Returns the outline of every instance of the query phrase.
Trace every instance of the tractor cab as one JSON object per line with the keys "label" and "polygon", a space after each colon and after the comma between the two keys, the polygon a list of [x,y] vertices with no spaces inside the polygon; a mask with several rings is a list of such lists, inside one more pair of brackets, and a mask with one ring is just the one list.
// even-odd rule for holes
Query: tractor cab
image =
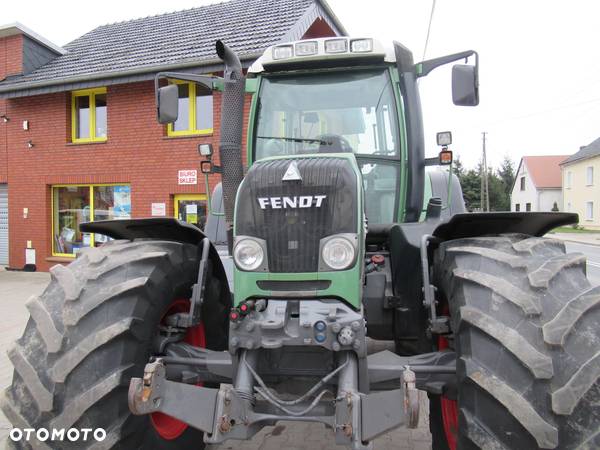
{"label": "tractor cab", "polygon": [[379,45],[371,39],[320,39],[269,48],[249,69],[249,76],[258,77],[258,90],[253,103],[254,126],[249,130],[249,160],[255,161],[273,157],[293,157],[298,155],[343,153],[354,154],[363,179],[367,217],[370,223],[391,223],[398,220],[400,212],[398,195],[401,191],[401,174],[405,169],[402,156],[406,152],[402,143],[401,125],[402,114],[396,87],[398,78],[394,64],[385,61],[385,54]]}

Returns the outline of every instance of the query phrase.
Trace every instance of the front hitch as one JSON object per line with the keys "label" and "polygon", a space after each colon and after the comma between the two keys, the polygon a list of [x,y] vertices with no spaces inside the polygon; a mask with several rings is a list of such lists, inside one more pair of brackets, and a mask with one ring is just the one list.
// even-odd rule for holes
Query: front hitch
{"label": "front hitch", "polygon": [[215,411],[218,389],[214,389],[174,382],[167,380],[165,366],[162,360],[158,359],[146,365],[143,378],[131,378],[128,394],[128,400],[129,408],[134,415],[143,415],[157,412],[161,412],[184,422],[193,427],[206,432],[212,432],[215,416]]}

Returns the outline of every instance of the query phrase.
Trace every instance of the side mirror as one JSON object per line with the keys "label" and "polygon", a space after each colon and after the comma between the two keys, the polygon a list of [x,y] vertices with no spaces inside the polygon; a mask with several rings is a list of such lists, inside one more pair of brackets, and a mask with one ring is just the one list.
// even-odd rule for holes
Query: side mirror
{"label": "side mirror", "polygon": [[157,103],[157,108],[158,122],[162,124],[172,123],[176,121],[178,117],[178,101],[179,99],[178,86],[174,84],[172,84],[158,88]]}
{"label": "side mirror", "polygon": [[452,69],[452,93],[453,103],[458,106],[476,106],[479,102],[477,65],[454,65]]}
{"label": "side mirror", "polygon": [[206,175],[214,173],[222,173],[221,166],[214,165],[211,160],[200,161],[200,172]]}

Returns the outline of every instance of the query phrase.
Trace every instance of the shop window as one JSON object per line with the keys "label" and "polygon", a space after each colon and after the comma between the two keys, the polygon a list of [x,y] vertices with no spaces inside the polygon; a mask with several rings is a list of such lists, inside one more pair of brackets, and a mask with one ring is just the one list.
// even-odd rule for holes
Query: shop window
{"label": "shop window", "polygon": [[101,245],[109,239],[103,235],[91,233],[83,233],[79,231],[79,225],[84,222],[102,220],[127,219],[131,217],[131,197],[129,185],[65,185],[65,186],[52,186],[52,253],[56,256],[74,256],[83,248]]}
{"label": "shop window", "polygon": [[212,92],[204,87],[193,83],[182,83],[178,82],[179,101],[178,118],[174,123],[168,125],[168,136],[198,135],[213,134],[213,99]]}
{"label": "shop window", "polygon": [[72,94],[72,142],[76,143],[89,142],[102,142],[107,140],[107,103],[106,88],[99,88],[90,90],[74,91]]}
{"label": "shop window", "polygon": [[206,223],[207,214],[206,195],[204,194],[179,194],[174,196],[174,209],[175,217],[182,221],[195,225],[203,230]]}

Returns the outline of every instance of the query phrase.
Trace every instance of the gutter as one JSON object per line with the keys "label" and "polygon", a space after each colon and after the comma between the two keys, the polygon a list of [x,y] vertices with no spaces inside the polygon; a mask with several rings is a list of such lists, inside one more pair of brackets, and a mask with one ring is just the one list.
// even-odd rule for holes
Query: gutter
{"label": "gutter", "polygon": [[[114,78],[178,69],[217,64],[222,65],[222,61],[218,58],[213,58],[206,60],[196,60],[183,63],[176,63],[168,65],[156,65],[139,67],[120,71],[110,72],[89,73],[70,77],[55,79],[36,81],[4,85],[0,84],[0,98],[1,94],[60,85],[74,83],[91,81],[109,78]],[[263,52],[243,55],[240,59],[247,60],[257,59]]]}

